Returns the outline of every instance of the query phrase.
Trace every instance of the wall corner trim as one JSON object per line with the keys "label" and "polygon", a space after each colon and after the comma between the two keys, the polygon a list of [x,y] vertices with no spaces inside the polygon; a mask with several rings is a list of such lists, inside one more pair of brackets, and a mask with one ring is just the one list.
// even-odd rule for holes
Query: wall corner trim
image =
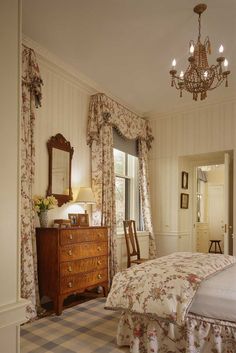
{"label": "wall corner trim", "polygon": [[21,298],[19,301],[12,303],[0,306],[0,329],[4,327],[12,326],[16,326],[21,324],[27,321],[26,318],[26,307],[29,303],[29,301]]}

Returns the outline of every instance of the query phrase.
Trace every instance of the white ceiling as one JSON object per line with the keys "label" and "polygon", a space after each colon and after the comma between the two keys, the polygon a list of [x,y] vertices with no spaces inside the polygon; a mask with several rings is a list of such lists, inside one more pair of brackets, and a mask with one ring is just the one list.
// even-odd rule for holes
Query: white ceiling
{"label": "white ceiling", "polygon": [[[192,96],[185,91],[181,100],[178,92],[170,86],[170,80],[169,73],[171,61],[175,57],[177,61],[177,70],[185,69],[187,65],[189,39],[196,41],[198,32],[197,16],[193,11],[193,7],[201,1],[189,0],[27,0],[23,0],[23,33],[86,76],[97,83],[105,92],[109,92],[116,97],[141,113],[154,112],[161,112],[181,104],[185,104],[192,101]],[[209,34],[212,47],[212,54],[208,62],[213,65],[218,54],[219,44],[223,44],[225,48],[225,55],[228,59],[231,72],[229,79],[229,88],[221,87],[209,93],[207,103],[217,99],[235,95],[236,81],[235,75],[236,71],[236,0],[209,0],[205,2],[209,8],[202,16],[202,41]]]}

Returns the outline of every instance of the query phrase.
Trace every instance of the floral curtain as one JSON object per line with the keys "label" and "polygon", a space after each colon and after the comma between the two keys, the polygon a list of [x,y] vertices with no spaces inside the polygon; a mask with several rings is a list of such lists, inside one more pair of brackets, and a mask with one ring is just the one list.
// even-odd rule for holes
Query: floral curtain
{"label": "floral curtain", "polygon": [[91,147],[92,171],[92,186],[96,200],[96,209],[93,213],[93,222],[97,225],[102,224],[110,227],[110,240],[109,244],[110,248],[110,277],[112,278],[117,269],[116,246],[116,226],[115,203],[115,182],[113,152],[113,126],[125,139],[137,139],[139,146],[140,189],[145,229],[149,231],[150,237],[150,245],[149,252],[150,258],[154,258],[156,255],[155,243],[152,224],[150,204],[148,166],[148,161],[147,157],[153,138],[148,121],[138,116],[104,94],[99,93],[91,97],[89,110],[88,127],[88,143]]}
{"label": "floral curtain", "polygon": [[35,117],[35,109],[41,104],[41,91],[42,81],[39,70],[34,51],[23,45],[22,56],[22,96],[21,119],[21,141],[20,145],[21,151],[21,296],[29,300],[30,304],[28,305],[26,314],[28,320],[33,319],[37,314],[36,307],[38,296],[36,253],[34,212],[32,198],[32,188],[34,180],[35,158],[34,133]]}

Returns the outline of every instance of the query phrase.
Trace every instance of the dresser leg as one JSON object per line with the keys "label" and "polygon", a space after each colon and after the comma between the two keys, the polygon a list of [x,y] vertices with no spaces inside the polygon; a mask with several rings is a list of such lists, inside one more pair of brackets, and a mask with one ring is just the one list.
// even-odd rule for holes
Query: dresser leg
{"label": "dresser leg", "polygon": [[103,293],[104,297],[107,297],[108,293],[108,286],[103,286]]}
{"label": "dresser leg", "polygon": [[60,296],[57,296],[54,300],[54,309],[56,313],[56,315],[59,315],[57,316],[61,315],[63,307],[63,305],[64,297]]}

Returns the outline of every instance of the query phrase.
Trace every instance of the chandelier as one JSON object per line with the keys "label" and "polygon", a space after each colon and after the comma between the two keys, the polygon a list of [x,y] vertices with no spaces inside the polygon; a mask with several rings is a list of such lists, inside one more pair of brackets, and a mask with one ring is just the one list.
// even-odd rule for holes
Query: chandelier
{"label": "chandelier", "polygon": [[176,65],[176,60],[172,60],[172,69],[170,70],[171,80],[171,86],[180,91],[180,97],[182,97],[182,91],[185,90],[193,94],[193,100],[197,101],[199,95],[201,100],[204,100],[207,96],[207,92],[216,88],[225,80],[225,87],[228,87],[228,75],[231,73],[228,69],[228,61],[223,55],[224,47],[221,45],[219,49],[219,56],[216,60],[217,64],[209,66],[208,61],[207,54],[211,54],[210,40],[207,36],[203,45],[201,42],[201,15],[207,8],[207,4],[200,4],[194,7],[193,11],[198,14],[198,24],[199,32],[196,45],[192,39],[189,44],[189,49],[190,55],[188,59],[189,65],[185,72],[181,71],[179,75],[177,74]]}

